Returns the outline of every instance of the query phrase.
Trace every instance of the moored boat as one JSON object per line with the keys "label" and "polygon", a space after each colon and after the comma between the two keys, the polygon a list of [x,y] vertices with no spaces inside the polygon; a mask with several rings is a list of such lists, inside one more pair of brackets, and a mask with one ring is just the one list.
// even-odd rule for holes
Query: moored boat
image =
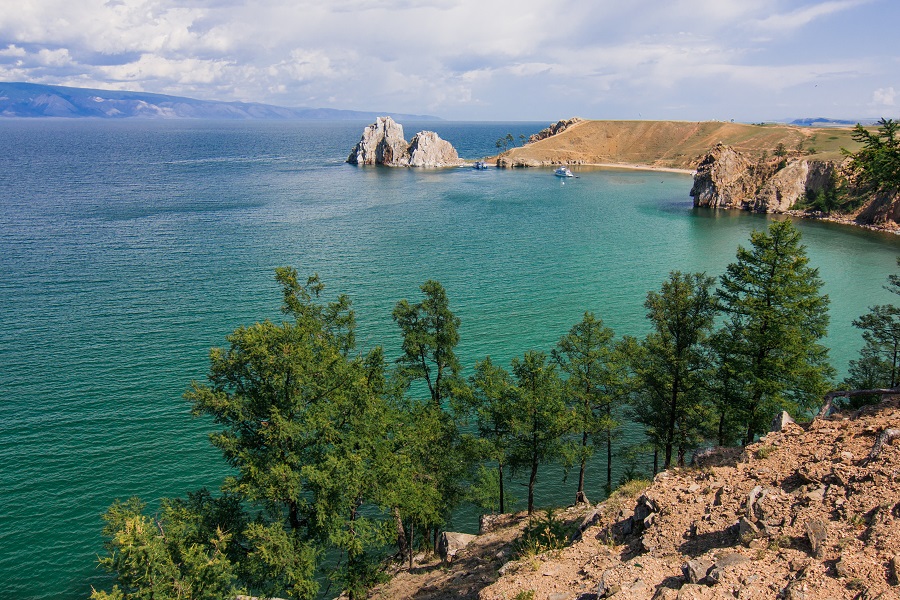
{"label": "moored boat", "polygon": [[554,170],[554,175],[558,177],[574,177],[573,173],[566,167],[562,166]]}

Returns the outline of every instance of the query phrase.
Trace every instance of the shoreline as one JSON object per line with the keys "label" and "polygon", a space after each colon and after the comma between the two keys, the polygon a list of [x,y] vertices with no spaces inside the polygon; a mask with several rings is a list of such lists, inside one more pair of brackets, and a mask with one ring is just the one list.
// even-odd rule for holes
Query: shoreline
{"label": "shoreline", "polygon": [[[870,224],[859,223],[850,217],[826,215],[806,212],[797,210],[771,212],[767,214],[779,214],[798,218],[822,221],[865,229],[876,232],[900,236],[900,228],[894,228]],[[684,174],[692,176],[696,174],[696,169],[684,169],[627,163],[565,163],[565,166],[574,167],[582,166],[606,169],[616,169],[661,172]],[[493,157],[494,167],[511,169],[522,168],[551,168],[563,163],[551,163],[531,166],[511,167],[498,167],[496,157]],[[753,212],[738,208],[729,208],[728,210],[736,210],[744,212]],[[470,166],[475,163],[468,163],[464,166]]]}

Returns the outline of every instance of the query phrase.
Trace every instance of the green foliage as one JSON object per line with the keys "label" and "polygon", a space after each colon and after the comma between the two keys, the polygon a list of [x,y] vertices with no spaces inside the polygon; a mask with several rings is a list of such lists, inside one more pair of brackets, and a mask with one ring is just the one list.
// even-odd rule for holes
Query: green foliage
{"label": "green foliage", "polygon": [[513,359],[512,368],[516,383],[513,399],[511,436],[510,441],[510,464],[515,470],[529,469],[528,494],[528,514],[534,511],[534,491],[539,465],[558,460],[563,456],[566,449],[564,437],[570,430],[571,420],[561,393],[562,383],[553,364],[549,364],[545,353],[531,350],[525,353],[522,359]]}
{"label": "green foliage", "polygon": [[[871,306],[869,312],[853,321],[853,325],[862,330],[864,345],[858,358],[850,362],[848,376],[843,382],[843,387],[851,389],[868,389],[891,388],[900,385],[900,309],[893,304]],[[852,408],[879,401],[881,396],[873,395],[862,395],[845,400],[845,406]],[[896,294],[900,294],[900,276],[893,274],[889,276],[888,290]]]}
{"label": "green foliage", "polygon": [[314,595],[317,588],[313,576],[317,557],[330,547],[347,554],[343,575],[353,580],[352,568],[369,548],[382,546],[386,536],[376,511],[359,511],[364,504],[376,502],[390,476],[381,465],[388,451],[390,420],[381,350],[377,348],[364,357],[354,355],[354,315],[346,296],[326,305],[317,301],[323,287],[316,276],[301,286],[293,269],[279,269],[275,275],[283,290],[283,311],[294,320],[277,323],[267,321],[238,329],[226,338],[231,346],[211,350],[209,383],[194,382],[185,397],[192,402],[194,415],[209,415],[222,429],[209,437],[237,473],[227,478],[222,488],[262,510],[245,532],[249,558],[244,563],[246,579],[252,588],[306,598]]}
{"label": "green foliage", "polygon": [[107,556],[99,558],[100,566],[115,574],[115,585],[110,592],[94,590],[91,597],[95,600],[119,599],[126,600],[160,600],[177,599],[216,600],[236,594],[234,566],[228,557],[227,551],[232,536],[220,528],[210,531],[204,525],[205,515],[193,511],[199,507],[190,507],[183,503],[164,501],[158,518],[144,515],[144,504],[135,497],[125,502],[116,501],[104,515]]}
{"label": "green foliage", "polygon": [[[474,424],[480,449],[480,458],[497,462],[497,471],[495,479],[497,488],[497,500],[496,507],[501,513],[505,512],[506,502],[503,477],[504,466],[508,463],[508,456],[512,435],[514,399],[514,387],[508,372],[501,367],[495,366],[489,357],[475,364],[475,373],[470,377],[468,386],[457,390],[457,412]],[[478,505],[493,511],[493,503],[489,506],[482,501],[474,501]]]}
{"label": "green foliage", "polygon": [[573,427],[575,432],[580,434],[581,439],[575,453],[580,466],[576,501],[584,500],[584,480],[587,461],[594,452],[594,440],[602,435],[607,451],[607,486],[611,485],[612,444],[614,435],[620,426],[614,415],[627,397],[624,391],[626,375],[625,362],[621,354],[615,351],[614,332],[590,312],[585,312],[582,320],[571,328],[560,340],[552,353],[553,358],[567,376],[563,391],[574,420]]}
{"label": "green foliage", "polygon": [[833,370],[827,361],[827,349],[818,342],[826,335],[828,320],[828,297],[820,292],[822,285],[817,269],[809,267],[805,247],[800,244],[800,232],[787,220],[773,222],[766,232],[753,231],[750,250],[739,246],[736,261],[728,265],[716,295],[726,316],[722,337],[730,341],[728,351],[720,354],[733,386],[732,393],[740,418],[746,425],[745,443],[752,442],[756,434],[762,432],[776,412],[783,409],[795,415],[813,409],[827,390]]}
{"label": "green foliage", "polygon": [[438,281],[428,280],[420,289],[426,297],[420,302],[412,305],[405,299],[398,302],[392,313],[393,318],[400,328],[403,336],[403,354],[398,360],[398,373],[406,385],[420,379],[426,383],[432,399],[438,405],[449,396],[453,387],[459,385],[460,364],[454,350],[459,341],[459,320],[450,310],[448,297],[442,285]]}
{"label": "green foliage", "polygon": [[656,446],[664,450],[665,468],[672,464],[673,450],[677,450],[679,463],[683,463],[685,453],[701,442],[706,413],[704,402],[705,384],[711,366],[709,355],[704,346],[711,332],[716,312],[716,306],[711,290],[714,280],[703,273],[686,274],[673,270],[659,292],[649,291],[645,305],[653,330],[641,343],[631,348],[631,361],[637,384],[633,413],[636,421],[644,425],[646,433]]}
{"label": "green foliage", "polygon": [[514,545],[514,552],[517,559],[531,557],[548,552],[559,550],[565,547],[571,533],[563,522],[558,519],[552,509],[547,509],[541,518],[531,519],[525,528],[522,534],[516,541]]}
{"label": "green foliage", "polygon": [[774,150],[773,154],[778,157],[783,157],[787,155],[787,150],[785,144],[781,142],[779,142]]}
{"label": "green foliage", "polygon": [[900,139],[897,134],[900,124],[892,119],[880,118],[876,132],[871,132],[858,123],[854,130],[853,139],[863,145],[856,153],[845,152],[850,158],[851,178],[855,185],[865,191],[894,193],[900,190]]}

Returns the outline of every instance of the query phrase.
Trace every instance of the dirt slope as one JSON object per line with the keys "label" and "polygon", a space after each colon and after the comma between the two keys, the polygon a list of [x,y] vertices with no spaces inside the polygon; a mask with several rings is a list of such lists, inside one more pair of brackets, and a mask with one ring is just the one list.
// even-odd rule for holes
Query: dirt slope
{"label": "dirt slope", "polygon": [[771,155],[780,142],[790,151],[796,151],[802,142],[801,154],[815,148],[815,157],[821,159],[839,158],[841,146],[854,151],[858,146],[851,138],[851,128],[812,128],[781,125],[755,125],[721,122],[636,121],[582,121],[572,125],[558,134],[522,147],[513,148],[503,155],[512,166],[532,166],[556,164],[611,164],[634,165],[693,170],[703,155],[719,142],[751,155],[760,155],[764,151]]}
{"label": "dirt slope", "polygon": [[[432,562],[399,576],[375,593],[374,598],[478,598],[482,600],[525,599],[540,600],[758,598],[891,600],[900,597],[900,441],[886,444],[876,456],[870,456],[878,438],[888,428],[900,428],[900,401],[893,399],[855,414],[839,414],[801,426],[792,423],[744,450],[720,456],[717,464],[660,473],[639,498],[614,498],[599,505],[585,520],[582,537],[564,549],[510,561],[510,543],[521,533],[522,517],[512,517],[509,526],[477,539],[450,566]],[[582,513],[572,508],[562,516],[574,522]]]}

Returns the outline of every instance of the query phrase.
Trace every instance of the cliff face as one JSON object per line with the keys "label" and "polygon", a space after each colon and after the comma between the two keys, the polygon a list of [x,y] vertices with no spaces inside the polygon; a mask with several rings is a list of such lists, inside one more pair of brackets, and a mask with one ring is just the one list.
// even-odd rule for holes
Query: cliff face
{"label": "cliff face", "polygon": [[440,167],[457,166],[463,163],[459,158],[457,152],[450,143],[440,138],[435,132],[425,131],[417,133],[411,142],[405,141],[402,126],[388,116],[377,118],[375,122],[365,128],[360,140],[352,150],[346,162],[359,165],[380,165],[396,167]]}
{"label": "cliff face", "polygon": [[778,159],[766,161],[753,161],[741,153],[726,145],[717,144],[698,164],[690,194],[694,199],[694,206],[725,208],[735,208],[757,212],[776,213],[788,211],[808,192],[818,192],[827,188],[839,166],[835,162],[793,158],[785,159],[783,166]]}

